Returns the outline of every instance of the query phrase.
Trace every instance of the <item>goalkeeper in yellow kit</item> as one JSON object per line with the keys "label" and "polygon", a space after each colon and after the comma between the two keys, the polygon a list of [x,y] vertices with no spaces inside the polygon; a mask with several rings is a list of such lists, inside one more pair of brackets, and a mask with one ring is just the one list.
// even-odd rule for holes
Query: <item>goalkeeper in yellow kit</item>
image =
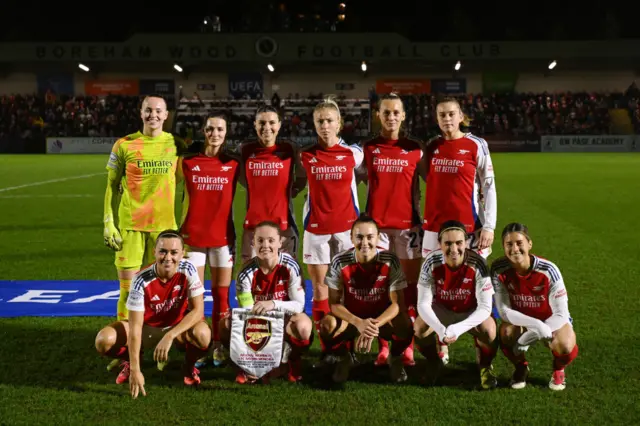
{"label": "goalkeeper in yellow kit", "polygon": [[120,294],[117,306],[117,320],[129,319],[126,304],[132,279],[141,267],[154,262],[153,254],[157,236],[162,231],[168,229],[177,229],[174,207],[176,188],[176,169],[179,156],[186,147],[182,141],[171,134],[163,131],[163,125],[168,116],[167,104],[161,96],[146,96],[142,103],[141,116],[143,123],[143,130],[127,136],[116,141],[112,149],[107,166],[108,175],[104,206],[104,244],[115,251],[115,264],[120,284]]}

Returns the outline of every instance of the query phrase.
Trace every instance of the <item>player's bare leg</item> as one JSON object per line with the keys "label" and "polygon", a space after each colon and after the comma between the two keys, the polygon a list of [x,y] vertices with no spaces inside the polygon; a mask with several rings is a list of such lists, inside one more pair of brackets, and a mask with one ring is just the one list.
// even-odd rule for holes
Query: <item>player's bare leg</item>
{"label": "player's bare leg", "polygon": [[500,341],[500,346],[503,353],[513,364],[515,368],[510,385],[514,389],[522,389],[526,387],[526,383],[529,373],[529,368],[524,351],[516,350],[518,340],[526,330],[523,327],[515,326],[509,323],[503,321],[500,325],[499,329]]}
{"label": "player's bare leg", "polygon": [[311,344],[313,333],[313,324],[310,318],[305,313],[300,313],[292,316],[288,322],[285,330],[287,335],[287,339],[291,346],[291,351],[288,357],[288,362],[289,366],[288,373],[288,380],[292,382],[296,382],[302,379],[301,373],[302,371],[302,355],[307,351]]}
{"label": "player's bare leg", "polygon": [[392,341],[390,353],[391,354],[390,369],[390,376],[392,381],[397,383],[407,381],[407,374],[404,368],[405,362],[404,356],[406,349],[412,343],[413,337],[413,325],[409,316],[404,312],[400,312],[390,323],[380,328],[380,335],[386,340]]}
{"label": "player's bare leg", "polygon": [[[95,341],[95,348],[100,355],[113,358],[112,364],[122,366],[122,370],[116,379],[116,383],[120,384],[126,382],[129,376],[129,354],[127,344],[128,338],[129,326],[127,321],[117,321],[101,329],[97,335]],[[108,369],[110,371],[113,367]]]}
{"label": "player's bare leg", "polygon": [[549,345],[554,358],[553,365],[553,371],[551,379],[549,383],[549,388],[553,390],[563,390],[566,386],[564,369],[578,356],[578,346],[576,342],[576,336],[572,326],[568,323],[552,333],[552,339]]}
{"label": "player's bare leg", "polygon": [[319,335],[325,349],[328,353],[339,357],[332,378],[335,383],[344,383],[348,378],[350,370],[353,365],[353,357],[351,351],[353,345],[353,341],[358,335],[358,331],[356,327],[331,315],[326,315],[320,322],[320,326]]}
{"label": "player's bare leg", "polygon": [[[119,290],[120,292],[117,304],[117,321],[126,321],[128,318],[128,311],[126,307],[126,304],[128,297],[132,280],[139,271],[139,268],[118,268],[117,272],[119,283]],[[107,370],[110,371],[121,363],[119,359],[114,359],[107,365]]]}
{"label": "player's bare leg", "polygon": [[441,352],[439,351],[436,333],[419,316],[413,324],[415,346],[425,358],[427,361],[427,366],[424,377],[425,383],[432,385],[436,382],[442,369],[445,364],[443,360]]}
{"label": "player's bare leg", "polygon": [[185,360],[183,367],[184,382],[186,386],[191,386],[200,384],[199,370],[195,367],[195,363],[207,352],[211,339],[211,329],[204,320],[199,322],[193,327],[176,338],[177,343],[185,348]]}
{"label": "player's bare leg", "polygon": [[480,371],[481,387],[484,389],[494,389],[497,385],[497,378],[493,371],[492,362],[496,355],[498,345],[496,321],[490,316],[478,326],[471,330],[470,333],[474,338],[476,349],[476,360]]}

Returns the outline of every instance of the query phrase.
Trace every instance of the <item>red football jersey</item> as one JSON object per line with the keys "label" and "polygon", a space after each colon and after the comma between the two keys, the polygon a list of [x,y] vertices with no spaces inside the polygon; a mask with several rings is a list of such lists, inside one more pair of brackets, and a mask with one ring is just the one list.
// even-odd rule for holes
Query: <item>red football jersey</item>
{"label": "red football jersey", "polygon": [[195,266],[186,260],[181,260],[174,276],[165,283],[160,280],[157,276],[155,263],[139,272],[133,280],[126,306],[129,311],[144,312],[144,324],[153,327],[163,328],[177,325],[187,313],[189,299],[204,294],[204,287],[199,278]]}
{"label": "red football jersey", "polygon": [[436,250],[429,253],[423,264],[418,284],[433,290],[433,303],[441,306],[450,311],[460,313],[473,311],[477,308],[479,295],[493,296],[494,292],[489,276],[489,272],[485,260],[473,250],[466,250],[465,258],[461,266],[454,271],[444,262],[444,253],[440,250]]}
{"label": "red football jersey", "polygon": [[391,303],[389,293],[406,288],[407,284],[398,258],[394,253],[387,251],[379,251],[373,263],[365,266],[357,262],[355,249],[351,248],[335,256],[324,281],[330,288],[343,291],[343,304],[351,313],[361,318],[373,318],[382,314]]}
{"label": "red football jersey", "polygon": [[493,284],[497,292],[507,290],[511,309],[545,322],[553,313],[552,304],[558,304],[567,300],[567,291],[561,273],[555,264],[545,259],[532,255],[532,266],[530,272],[524,276],[519,275],[511,265],[506,257],[499,258],[493,263],[491,272]]}
{"label": "red football jersey", "polygon": [[410,139],[389,140],[379,137],[363,144],[364,157],[368,178],[368,191],[366,211],[378,224],[380,228],[399,229],[408,229],[421,224],[420,203],[419,164],[424,154],[420,142]]}
{"label": "red football jersey", "polygon": [[323,148],[318,144],[313,145],[300,153],[301,162],[306,174],[308,192],[303,209],[304,230],[314,234],[323,235],[339,233],[349,230],[359,215],[359,207],[355,171],[361,164],[363,160],[363,151],[358,145],[348,145],[341,139],[339,143],[328,149]]}
{"label": "red football jersey", "polygon": [[291,225],[295,226],[293,213],[292,192],[292,187],[294,180],[294,171],[295,153],[293,145],[287,142],[278,143],[272,147],[266,148],[256,141],[243,144],[241,150],[241,155],[247,191],[246,200],[247,211],[244,222],[244,229],[254,229],[261,221],[271,221],[277,223],[281,230],[285,230]]}
{"label": "red football jersey", "polygon": [[239,161],[225,154],[215,157],[210,157],[200,154],[194,157],[183,159],[181,168],[185,182],[185,197],[183,209],[181,232],[186,243],[191,246],[211,248],[231,245],[235,244],[235,230],[233,222],[233,202],[239,170]]}
{"label": "red football jersey", "polygon": [[[495,177],[487,143],[482,139],[467,133],[464,137],[454,140],[447,140],[440,138],[430,143],[426,150],[427,156],[427,171],[425,204],[423,229],[433,232],[439,232],[440,227],[446,220],[457,220],[464,224],[468,233],[472,232],[481,227],[483,220],[493,224],[495,217],[484,217],[484,212],[480,212],[480,207],[478,201],[479,183]],[[487,212],[494,216],[494,212]]]}

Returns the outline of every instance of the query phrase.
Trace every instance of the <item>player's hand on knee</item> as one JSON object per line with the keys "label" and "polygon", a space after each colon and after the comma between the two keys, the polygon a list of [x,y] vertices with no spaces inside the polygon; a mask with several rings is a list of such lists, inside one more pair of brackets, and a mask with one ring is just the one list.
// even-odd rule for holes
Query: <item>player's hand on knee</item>
{"label": "player's hand on knee", "polygon": [[456,341],[458,336],[452,333],[447,330],[448,331],[445,331],[444,337],[442,341],[444,344],[448,345],[452,344]]}
{"label": "player's hand on knee", "polygon": [[374,339],[370,337],[365,336],[361,334],[356,340],[355,348],[356,352],[363,353],[369,353],[371,350],[372,344]]}
{"label": "player's hand on knee", "polygon": [[256,303],[255,304],[252,309],[252,313],[260,315],[272,310],[275,310],[275,303],[272,301],[260,301]]}
{"label": "player's hand on knee", "polygon": [[104,241],[105,245],[115,251],[120,251],[122,248],[122,238],[118,230],[112,222],[107,222],[109,223],[105,223],[105,227],[103,233]]}
{"label": "player's hand on knee", "polygon": [[139,394],[146,396],[146,392],[144,388],[145,380],[143,374],[139,371],[131,371],[129,379],[130,389],[131,396],[135,399],[137,398]]}
{"label": "player's hand on knee", "polygon": [[360,334],[370,338],[374,338],[378,336],[379,330],[377,323],[379,322],[375,319],[371,318],[366,318],[368,319],[361,320],[357,326],[358,330]]}

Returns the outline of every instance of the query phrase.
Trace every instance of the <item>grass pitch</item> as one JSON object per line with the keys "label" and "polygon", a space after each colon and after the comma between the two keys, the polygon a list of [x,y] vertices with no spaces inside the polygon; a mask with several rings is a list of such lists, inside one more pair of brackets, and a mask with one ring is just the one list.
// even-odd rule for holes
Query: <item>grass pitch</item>
{"label": "grass pitch", "polygon": [[[567,390],[555,394],[546,387],[551,373],[552,355],[541,346],[532,347],[528,356],[532,368],[528,387],[518,392],[506,387],[513,368],[500,352],[494,363],[501,385],[496,391],[479,392],[472,339],[466,336],[451,347],[452,361],[439,387],[423,387],[417,379],[425,361],[417,354],[418,366],[408,370],[410,381],[403,385],[387,384],[387,370],[372,367],[373,355],[363,360],[345,387],[338,390],[326,385],[327,373],[313,371],[309,366],[318,356],[318,339],[306,360],[304,384],[293,385],[276,379],[270,386],[240,386],[233,383],[234,374],[228,369],[203,369],[203,382],[199,390],[184,389],[179,371],[179,354],[174,352],[172,364],[161,374],[150,362],[144,368],[148,397],[132,401],[125,386],[115,385],[115,373],[106,372],[107,361],[96,355],[93,344],[96,332],[114,318],[0,318],[0,424],[185,424],[189,423],[248,424],[560,424],[639,424],[640,414],[635,403],[640,390],[640,352],[636,347],[640,329],[636,319],[640,297],[637,217],[640,204],[640,154],[492,154],[497,177],[498,205],[498,234],[506,223],[517,220],[529,225],[533,240],[533,252],[557,263],[564,277],[581,354],[567,370]],[[102,211],[107,155],[0,156],[0,258],[3,280],[116,279],[112,253],[102,243]],[[239,236],[244,212],[244,190],[237,190],[235,215]],[[499,243],[494,243],[492,259],[502,254]],[[301,195],[296,201],[299,224],[302,201]],[[360,203],[364,207],[364,187],[360,188]]]}

